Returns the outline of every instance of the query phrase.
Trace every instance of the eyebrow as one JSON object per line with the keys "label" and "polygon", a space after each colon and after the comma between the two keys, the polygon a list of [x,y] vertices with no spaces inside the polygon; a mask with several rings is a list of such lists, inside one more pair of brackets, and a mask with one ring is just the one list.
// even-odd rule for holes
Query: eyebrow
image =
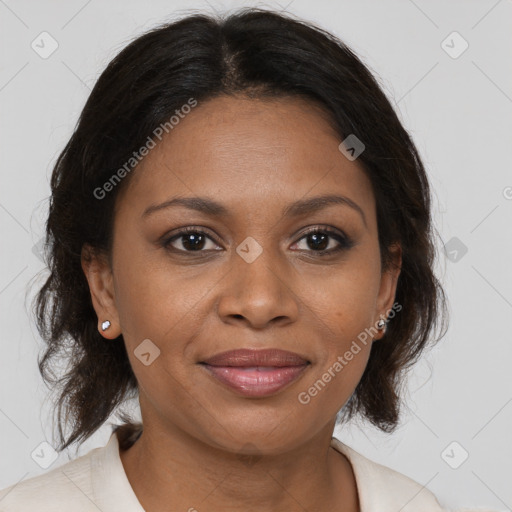
{"label": "eyebrow", "polygon": [[[323,195],[310,198],[299,200],[287,206],[281,214],[285,217],[289,217],[300,216],[310,214],[332,205],[343,205],[351,208],[359,213],[366,227],[367,225],[365,214],[361,207],[351,199],[345,196],[337,195]],[[223,217],[229,216],[229,210],[221,204],[207,197],[176,197],[158,204],[152,205],[145,209],[142,215],[143,218],[163,209],[175,206],[180,206],[203,213],[210,216]]]}

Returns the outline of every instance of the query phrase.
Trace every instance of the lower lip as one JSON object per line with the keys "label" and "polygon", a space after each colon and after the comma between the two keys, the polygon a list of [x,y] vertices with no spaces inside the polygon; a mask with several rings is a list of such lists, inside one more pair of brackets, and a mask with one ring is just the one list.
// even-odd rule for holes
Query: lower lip
{"label": "lower lip", "polygon": [[285,367],[250,367],[252,368],[212,366],[205,364],[203,365],[216,379],[245,396],[258,397],[269,396],[281,390],[293,381],[297,380],[308,365]]}

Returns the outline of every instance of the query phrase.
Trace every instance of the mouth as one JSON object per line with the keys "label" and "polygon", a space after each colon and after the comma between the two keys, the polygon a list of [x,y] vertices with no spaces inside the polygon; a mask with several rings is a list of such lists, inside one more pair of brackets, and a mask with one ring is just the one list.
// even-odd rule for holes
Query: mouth
{"label": "mouth", "polygon": [[263,397],[272,395],[282,390],[300,377],[311,363],[300,355],[292,352],[276,349],[254,350],[243,349],[220,353],[199,363],[207,370],[209,374],[232,390],[244,396],[253,397]]}

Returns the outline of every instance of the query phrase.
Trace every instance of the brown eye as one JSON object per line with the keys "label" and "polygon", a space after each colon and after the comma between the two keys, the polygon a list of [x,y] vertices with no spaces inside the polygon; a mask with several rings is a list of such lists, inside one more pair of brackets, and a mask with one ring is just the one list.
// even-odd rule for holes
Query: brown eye
{"label": "brown eye", "polygon": [[347,250],[353,246],[353,242],[346,236],[333,230],[325,228],[316,228],[306,233],[297,243],[297,244],[304,239],[306,247],[301,250],[316,252],[320,254],[318,255],[329,254],[342,250]]}
{"label": "brown eye", "polygon": [[[164,241],[162,244],[166,249],[179,251],[180,252],[202,252],[204,249],[209,250],[215,250],[218,246],[214,243],[213,239],[204,232],[195,228],[187,228],[174,235],[170,238]],[[208,248],[208,242],[211,242],[211,246]]]}

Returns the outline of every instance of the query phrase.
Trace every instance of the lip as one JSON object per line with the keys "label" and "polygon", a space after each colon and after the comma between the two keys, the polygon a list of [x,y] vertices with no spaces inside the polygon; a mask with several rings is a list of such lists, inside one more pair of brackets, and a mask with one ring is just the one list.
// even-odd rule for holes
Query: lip
{"label": "lip", "polygon": [[243,396],[256,397],[270,396],[282,390],[298,378],[310,364],[308,360],[295,353],[278,349],[264,349],[260,350],[240,349],[217,354],[200,363],[209,373],[219,381]]}
{"label": "lip", "polygon": [[269,367],[300,366],[310,362],[294,352],[273,348],[268,349],[240,349],[223,352],[215,355],[202,362],[212,366],[225,366],[248,367],[254,366]]}

